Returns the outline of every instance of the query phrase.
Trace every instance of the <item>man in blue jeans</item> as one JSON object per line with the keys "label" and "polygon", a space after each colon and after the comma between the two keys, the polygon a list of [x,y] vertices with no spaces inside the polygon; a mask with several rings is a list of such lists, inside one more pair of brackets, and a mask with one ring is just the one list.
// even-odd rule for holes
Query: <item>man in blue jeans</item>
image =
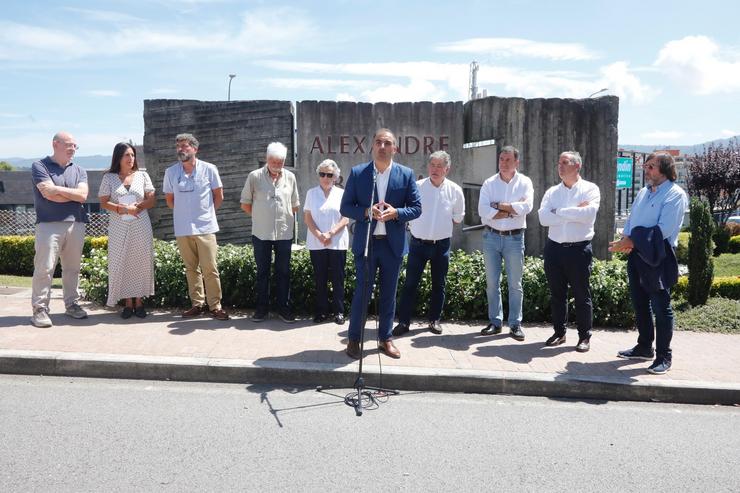
{"label": "man in blue jeans", "polygon": [[[672,361],[672,351],[670,347],[673,331],[674,319],[670,301],[670,288],[677,278],[677,265],[674,252],[684,215],[688,207],[688,197],[679,185],[675,184],[677,176],[675,164],[671,155],[666,153],[654,153],[649,155],[643,166],[646,185],[637,195],[623,230],[623,238],[610,244],[609,251],[628,253],[628,277],[639,336],[636,347],[618,352],[618,357],[627,359],[654,360],[648,371],[653,374],[664,374],[671,369]],[[652,257],[656,249],[661,255],[662,261],[646,263],[642,260]],[[657,345],[653,351],[653,340]]]}
{"label": "man in blue jeans", "polygon": [[411,236],[406,271],[406,277],[399,306],[397,312],[399,322],[393,330],[393,336],[400,336],[410,331],[410,319],[416,305],[416,300],[419,283],[427,262],[431,263],[432,286],[428,314],[429,328],[433,333],[441,334],[443,330],[440,320],[445,298],[445,283],[449,265],[450,242],[454,224],[461,223],[465,213],[465,203],[462,188],[447,178],[450,168],[450,157],[448,153],[440,150],[430,154],[428,164],[428,178],[416,181],[421,197],[422,213],[420,217],[409,222]]}
{"label": "man in blue jeans", "polygon": [[519,150],[512,146],[504,146],[499,155],[499,172],[485,181],[481,187],[478,208],[479,214],[484,225],[483,240],[483,251],[485,259],[489,324],[481,332],[482,336],[502,333],[503,318],[502,299],[500,289],[502,259],[506,270],[508,286],[508,323],[511,337],[521,342],[526,338],[521,328],[523,295],[522,280],[524,257],[524,234],[526,227],[526,216],[533,208],[533,185],[528,177],[518,172],[519,164]]}
{"label": "man in blue jeans", "polygon": [[273,250],[275,254],[276,295],[279,316],[285,323],[294,323],[295,319],[290,306],[290,268],[291,244],[295,234],[294,227],[295,223],[294,214],[300,206],[297,183],[294,174],[284,168],[287,152],[287,147],[277,141],[267,146],[265,165],[249,174],[242,191],[240,200],[242,210],[252,216],[252,240],[257,270],[256,282],[257,300],[256,311],[250,319],[254,322],[262,322],[268,317],[270,300],[269,281]]}

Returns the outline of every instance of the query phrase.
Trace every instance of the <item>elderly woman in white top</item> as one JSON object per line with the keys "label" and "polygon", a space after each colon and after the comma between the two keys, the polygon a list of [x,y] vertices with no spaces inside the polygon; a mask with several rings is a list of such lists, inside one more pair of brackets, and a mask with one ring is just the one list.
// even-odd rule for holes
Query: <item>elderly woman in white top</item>
{"label": "elderly woman in white top", "polygon": [[321,323],[329,318],[328,282],[330,275],[333,288],[332,307],[335,324],[344,324],[344,272],[349,239],[347,230],[348,218],[340,216],[340,205],[344,190],[334,185],[340,175],[340,169],[333,160],[327,159],[318,164],[316,171],[319,178],[319,186],[310,189],[307,193],[304,208],[304,219],[308,229],[306,245],[309,250],[314,271],[316,299],[314,322]]}

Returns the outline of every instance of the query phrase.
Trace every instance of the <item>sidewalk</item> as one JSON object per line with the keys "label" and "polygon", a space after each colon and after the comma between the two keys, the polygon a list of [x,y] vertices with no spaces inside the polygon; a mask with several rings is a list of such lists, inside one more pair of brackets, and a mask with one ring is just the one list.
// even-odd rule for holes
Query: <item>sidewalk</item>
{"label": "sidewalk", "polygon": [[[275,316],[262,323],[250,322],[247,314],[235,314],[230,321],[217,321],[210,318],[182,319],[177,312],[154,310],[147,318],[122,320],[116,311],[84,303],[90,318],[78,321],[65,316],[60,290],[53,290],[51,308],[52,328],[41,329],[30,326],[30,289],[0,288],[0,373],[227,382],[239,382],[352,387],[359,365],[344,354],[348,325],[314,324],[308,318],[286,325]],[[645,372],[649,362],[616,359],[616,351],[634,346],[636,331],[595,329],[590,353],[576,353],[577,332],[569,328],[567,344],[553,348],[545,348],[543,342],[551,333],[550,326],[525,324],[526,342],[516,342],[505,334],[486,337],[478,335],[483,324],[444,324],[444,335],[433,335],[423,325],[413,324],[411,334],[395,340],[403,356],[399,361],[381,355],[383,386],[407,390],[497,393],[597,399],[705,403],[740,404],[740,336],[684,332],[673,334],[674,367],[666,376],[654,376]],[[363,368],[367,385],[378,384],[379,366],[374,329],[367,331]]]}

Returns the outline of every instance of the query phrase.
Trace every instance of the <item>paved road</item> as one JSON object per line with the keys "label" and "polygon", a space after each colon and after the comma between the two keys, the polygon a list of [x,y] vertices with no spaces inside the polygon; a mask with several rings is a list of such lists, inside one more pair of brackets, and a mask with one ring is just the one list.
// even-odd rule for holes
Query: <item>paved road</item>
{"label": "paved road", "polygon": [[444,491],[737,491],[740,479],[740,408],[636,403],[586,402],[505,396],[410,393],[398,396],[359,417],[341,401],[347,390],[319,393],[312,389],[281,389],[265,386],[84,379],[53,377],[0,376],[0,481],[3,491],[110,491],[279,490],[346,491],[356,486],[361,490]]}

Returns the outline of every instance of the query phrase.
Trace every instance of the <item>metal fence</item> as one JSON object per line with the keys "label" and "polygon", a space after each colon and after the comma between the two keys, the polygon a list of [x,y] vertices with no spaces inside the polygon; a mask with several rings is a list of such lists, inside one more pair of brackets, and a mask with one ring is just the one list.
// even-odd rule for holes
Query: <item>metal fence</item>
{"label": "metal fence", "polygon": [[[35,228],[36,214],[32,211],[23,212],[4,210],[0,210],[0,235],[4,236],[9,235],[19,235],[23,236],[35,234]],[[89,213],[89,222],[86,226],[86,236],[106,236],[108,233],[108,212],[98,212],[96,213]]]}

